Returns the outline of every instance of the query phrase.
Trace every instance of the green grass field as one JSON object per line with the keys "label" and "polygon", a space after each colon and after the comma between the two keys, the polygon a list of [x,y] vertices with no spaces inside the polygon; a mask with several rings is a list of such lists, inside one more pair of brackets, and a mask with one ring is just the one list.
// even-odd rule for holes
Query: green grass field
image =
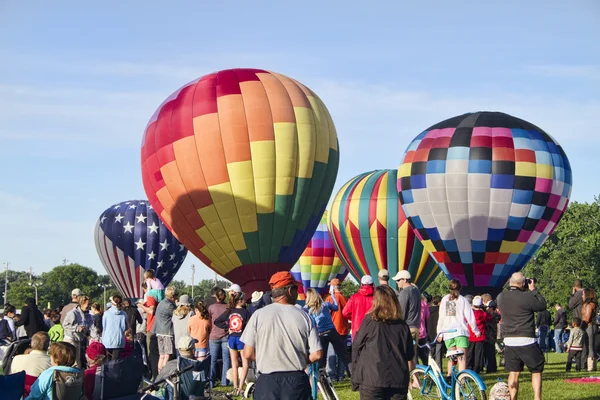
{"label": "green grass field", "polygon": [[[578,373],[573,370],[569,373],[565,372],[566,354],[560,354],[550,353],[543,375],[543,398],[550,400],[600,400],[600,384],[577,384],[564,382],[564,379],[587,376],[600,376],[600,372],[582,372]],[[335,383],[335,388],[341,400],[356,400],[360,399],[359,393],[351,390],[350,382],[347,378],[343,383]],[[531,374],[526,371],[521,374],[520,385],[519,398],[524,400],[533,399],[533,393],[531,387]],[[501,379],[507,382],[508,378],[508,373],[503,371],[505,370],[501,366],[499,372],[492,374],[481,374],[488,388],[488,396],[491,386]]]}

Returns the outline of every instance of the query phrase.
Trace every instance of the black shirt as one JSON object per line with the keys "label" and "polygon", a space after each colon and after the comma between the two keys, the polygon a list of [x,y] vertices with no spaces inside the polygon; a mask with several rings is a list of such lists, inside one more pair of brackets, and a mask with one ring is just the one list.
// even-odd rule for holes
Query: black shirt
{"label": "black shirt", "polygon": [[555,314],[554,323],[554,328],[557,329],[564,329],[567,327],[566,312],[563,308],[559,308],[556,312]]}
{"label": "black shirt", "polygon": [[546,310],[547,303],[544,297],[538,293],[537,289],[532,291],[524,291],[514,288],[509,289],[511,290],[500,293],[497,299],[498,309],[501,315],[502,321],[502,334],[503,338],[512,337],[520,337],[535,338],[535,328],[534,313]]}
{"label": "black shirt", "polygon": [[437,335],[437,326],[439,318],[439,305],[432,305],[429,307],[430,315],[426,322],[427,336],[429,341],[435,340]]}
{"label": "black shirt", "polygon": [[414,356],[413,340],[411,335],[409,326],[402,320],[387,322],[374,321],[368,314],[364,319],[356,336],[353,341],[352,352],[352,380],[353,388],[362,385],[383,388],[395,388],[400,389],[407,394],[409,379],[408,361],[412,360]]}
{"label": "black shirt", "polygon": [[544,310],[542,311],[537,313],[537,319],[536,324],[537,322],[537,327],[544,326],[550,326],[551,324],[551,315],[549,311],[548,310]]}
{"label": "black shirt", "polygon": [[223,329],[228,329],[230,336],[235,336],[240,337],[250,318],[252,314],[247,309],[243,308],[237,308],[229,310],[225,312],[215,320],[215,325]]}

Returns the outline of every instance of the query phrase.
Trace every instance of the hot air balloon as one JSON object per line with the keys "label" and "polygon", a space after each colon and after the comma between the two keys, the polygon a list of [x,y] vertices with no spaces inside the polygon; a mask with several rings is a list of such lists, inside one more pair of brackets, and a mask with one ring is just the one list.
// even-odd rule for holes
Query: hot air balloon
{"label": "hot air balloon", "polygon": [[300,258],[298,263],[290,270],[295,279],[303,283],[303,287],[299,287],[299,300],[304,300],[306,291],[311,288],[317,290],[321,295],[325,295],[329,288],[328,284],[332,279],[337,278],[341,281],[347,276],[348,272],[341,260],[337,255],[327,227],[327,212],[325,212],[314,234]]}
{"label": "hot air balloon", "polygon": [[274,272],[290,269],[298,259],[313,235],[333,189],[339,161],[337,136],[333,122],[323,102],[309,89],[297,81],[277,73],[256,69],[235,69],[216,72],[190,82],[169,96],[150,119],[142,143],[142,174],[145,191],[156,211],[180,241],[209,268],[242,287],[247,294],[255,290],[268,290],[268,280]]}
{"label": "hot air balloon", "polygon": [[103,265],[120,292],[127,297],[134,298],[143,298],[143,291],[141,285],[144,281],[143,274],[147,269],[153,269],[165,287],[170,283],[182,264],[187,254],[187,250],[173,235],[162,222],[148,202],[135,200],[119,203],[105,210],[98,219],[95,229],[95,242],[97,251]]}
{"label": "hot air balloon", "polygon": [[[439,270],[410,227],[398,201],[396,186],[397,170],[378,170],[359,175],[347,182],[335,196],[329,212],[329,226],[333,242],[338,254],[349,268],[352,275],[360,281],[361,277],[368,274],[376,278],[379,270],[387,269],[392,277],[400,270],[408,270],[411,274],[412,280],[421,290],[425,290],[438,274]],[[390,281],[390,285],[397,287],[396,282]]]}
{"label": "hot air balloon", "polygon": [[571,191],[572,179],[570,164],[561,146],[547,133],[527,121],[500,112],[475,112],[451,118],[432,126],[420,134],[412,141],[403,157],[398,174],[398,190],[403,209],[418,237],[449,278],[456,278],[466,287],[464,293],[498,293],[512,273],[521,269],[553,231],[567,207]]}

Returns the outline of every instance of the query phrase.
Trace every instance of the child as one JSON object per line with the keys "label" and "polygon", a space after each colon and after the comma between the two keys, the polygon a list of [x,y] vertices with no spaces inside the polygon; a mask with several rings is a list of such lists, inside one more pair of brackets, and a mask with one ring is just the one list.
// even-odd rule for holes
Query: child
{"label": "child", "polygon": [[103,327],[102,326],[102,319],[103,315],[102,308],[98,303],[93,303],[90,308],[90,313],[92,317],[92,325],[90,329],[90,337],[92,341],[100,341],[101,339]]}
{"label": "child", "polygon": [[472,370],[479,374],[484,366],[484,341],[486,338],[485,331],[486,333],[486,324],[493,319],[491,315],[484,311],[482,297],[476,295],[473,299],[472,304],[473,311],[477,327],[481,334],[478,338],[469,325],[469,346],[467,352],[467,368]]}
{"label": "child", "polygon": [[584,342],[584,331],[580,328],[581,324],[581,319],[575,316],[572,321],[573,328],[570,331],[570,335],[568,340],[566,344],[566,348],[568,353],[568,358],[566,366],[566,370],[568,373],[571,369],[573,357],[576,361],[576,371],[580,372],[582,364],[582,353]]}
{"label": "child", "polygon": [[158,302],[162,301],[164,298],[165,289],[162,283],[155,275],[155,270],[150,269],[145,271],[144,275],[145,283],[147,287],[147,294],[152,296],[156,298]]}
{"label": "child", "polygon": [[211,329],[211,323],[208,311],[203,301],[199,300],[195,304],[194,308],[196,313],[188,319],[188,332],[191,337],[196,340],[195,347],[196,360],[205,360],[209,353],[209,337]]}
{"label": "child", "polygon": [[51,318],[53,325],[49,330],[48,334],[52,343],[60,342],[64,340],[64,330],[62,326],[60,321],[61,317],[61,313],[57,310],[53,310],[51,313]]}
{"label": "child", "polygon": [[229,333],[228,346],[230,350],[230,355],[234,389],[231,395],[238,396],[244,394],[244,385],[248,372],[249,367],[248,360],[242,357],[242,373],[240,377],[238,371],[239,364],[238,357],[245,345],[239,340],[251,315],[249,311],[244,308],[245,302],[245,297],[243,292],[232,292],[229,297],[227,307],[227,311],[215,320],[215,325],[223,329],[228,329]]}
{"label": "child", "polygon": [[53,399],[53,378],[55,370],[71,373],[81,373],[79,369],[71,367],[76,361],[76,349],[72,344],[65,342],[56,342],[50,348],[50,353],[51,367],[40,374],[36,381],[32,384],[30,395],[26,398],[29,400],[40,400]]}

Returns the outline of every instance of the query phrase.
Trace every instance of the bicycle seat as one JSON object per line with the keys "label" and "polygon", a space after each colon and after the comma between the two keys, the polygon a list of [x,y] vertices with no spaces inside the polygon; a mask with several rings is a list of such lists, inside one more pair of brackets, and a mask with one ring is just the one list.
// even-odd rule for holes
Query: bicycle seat
{"label": "bicycle seat", "polygon": [[464,350],[451,350],[453,351],[449,351],[446,353],[446,357],[449,358],[462,355],[464,354]]}

